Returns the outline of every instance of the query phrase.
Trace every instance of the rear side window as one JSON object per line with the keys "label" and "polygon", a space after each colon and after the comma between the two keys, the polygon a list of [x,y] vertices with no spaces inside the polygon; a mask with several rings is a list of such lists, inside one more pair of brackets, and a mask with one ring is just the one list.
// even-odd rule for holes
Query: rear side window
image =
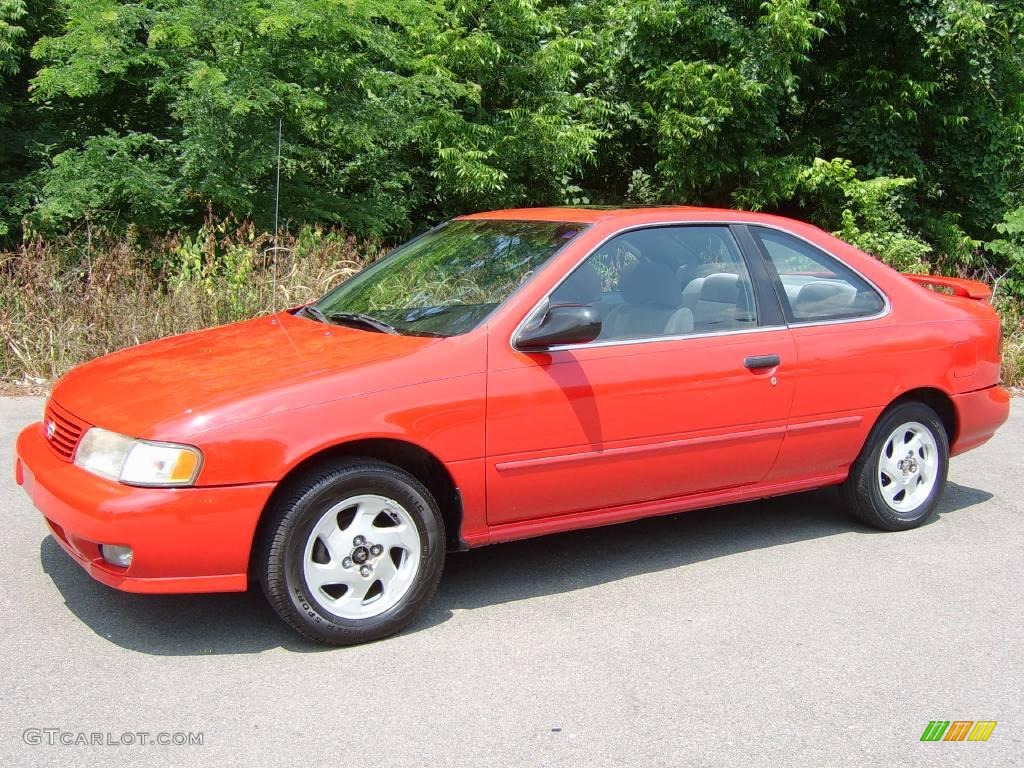
{"label": "rear side window", "polygon": [[777,281],[776,285],[789,322],[794,323],[830,321],[872,316],[881,312],[885,305],[883,298],[868,282],[833,257],[803,240],[781,231],[752,226],[751,231],[761,246]]}

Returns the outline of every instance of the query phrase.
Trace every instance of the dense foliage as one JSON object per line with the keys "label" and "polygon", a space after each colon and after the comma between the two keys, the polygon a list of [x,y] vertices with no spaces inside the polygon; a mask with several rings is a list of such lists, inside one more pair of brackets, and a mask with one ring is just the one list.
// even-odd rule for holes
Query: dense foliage
{"label": "dense foliage", "polygon": [[149,235],[197,225],[207,214],[249,216],[265,227],[271,215],[277,121],[283,125],[282,214],[294,229],[303,222],[329,222],[362,236],[398,238],[444,216],[471,209],[545,203],[688,202],[768,209],[809,218],[902,268],[1008,275],[1003,285],[1024,296],[1024,0],[216,0],[0,0],[0,235],[13,243],[36,231],[55,235],[87,224]]}

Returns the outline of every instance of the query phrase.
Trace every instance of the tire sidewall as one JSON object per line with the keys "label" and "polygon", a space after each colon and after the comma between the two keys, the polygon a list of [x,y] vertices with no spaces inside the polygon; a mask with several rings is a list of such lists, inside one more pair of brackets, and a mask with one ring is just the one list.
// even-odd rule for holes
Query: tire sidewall
{"label": "tire sidewall", "polygon": [[[388,635],[403,627],[433,594],[443,566],[445,537],[437,506],[425,490],[421,491],[414,480],[384,469],[354,467],[330,475],[310,489],[293,505],[284,522],[286,528],[282,572],[289,606],[308,632],[330,642],[363,642]],[[344,500],[362,494],[376,494],[394,500],[408,511],[418,530],[421,548],[417,575],[411,587],[396,604],[377,616],[360,619],[346,619],[326,612],[313,597],[304,577],[305,548],[312,529],[329,509]]]}
{"label": "tire sidewall", "polygon": [[[862,469],[864,482],[871,504],[879,516],[896,529],[909,529],[919,525],[932,514],[945,487],[949,463],[948,437],[944,426],[935,412],[927,406],[919,403],[905,403],[893,409],[882,418],[876,426],[871,439],[871,449],[865,457],[865,464]],[[938,463],[936,480],[927,497],[914,509],[901,512],[894,509],[884,500],[877,477],[880,457],[888,437],[899,425],[916,422],[926,427],[931,433],[938,448]]]}

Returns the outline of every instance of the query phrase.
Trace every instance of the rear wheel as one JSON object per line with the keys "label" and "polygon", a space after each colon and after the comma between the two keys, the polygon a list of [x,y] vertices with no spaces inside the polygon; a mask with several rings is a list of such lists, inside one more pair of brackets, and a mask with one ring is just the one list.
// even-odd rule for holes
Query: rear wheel
{"label": "rear wheel", "polygon": [[843,494],[849,507],[866,524],[889,531],[907,530],[921,525],[933,512],[941,496],[947,477],[949,457],[948,438],[942,422],[932,409],[922,403],[908,402],[896,406],[884,414],[873,430],[861,454],[855,462],[843,487]]}
{"label": "rear wheel", "polygon": [[434,595],[441,573],[445,554],[444,526],[437,504],[425,487],[403,470],[381,462],[362,460],[328,467],[287,492],[271,507],[257,554],[257,566],[265,595],[282,619],[299,632],[320,642],[343,645],[365,642],[389,635],[405,627]]}

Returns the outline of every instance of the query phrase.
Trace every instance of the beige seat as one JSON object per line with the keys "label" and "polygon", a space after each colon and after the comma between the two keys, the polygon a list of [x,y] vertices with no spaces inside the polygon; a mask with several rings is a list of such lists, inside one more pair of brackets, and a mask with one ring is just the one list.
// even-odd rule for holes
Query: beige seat
{"label": "beige seat", "polygon": [[[726,330],[741,327],[738,309],[740,294],[747,294],[740,288],[739,275],[728,273],[715,273],[702,279],[699,296],[696,301],[693,312],[695,330],[700,331]],[[747,309],[743,314],[750,314]]]}
{"label": "beige seat", "polygon": [[689,281],[686,285],[682,292],[682,306],[688,308],[693,312],[696,308],[697,301],[699,300],[702,287],[705,277],[699,277]]}
{"label": "beige seat", "polygon": [[822,317],[843,314],[843,310],[849,307],[856,297],[856,290],[853,286],[843,282],[833,281],[817,281],[805,284],[800,289],[793,303],[793,312],[795,317],[800,318]]}
{"label": "beige seat", "polygon": [[641,338],[664,335],[678,335],[693,332],[693,316],[690,310],[680,306],[681,296],[680,286],[673,270],[665,265],[648,261],[641,261],[621,274],[618,287],[623,303],[614,307],[603,322],[601,339]]}

